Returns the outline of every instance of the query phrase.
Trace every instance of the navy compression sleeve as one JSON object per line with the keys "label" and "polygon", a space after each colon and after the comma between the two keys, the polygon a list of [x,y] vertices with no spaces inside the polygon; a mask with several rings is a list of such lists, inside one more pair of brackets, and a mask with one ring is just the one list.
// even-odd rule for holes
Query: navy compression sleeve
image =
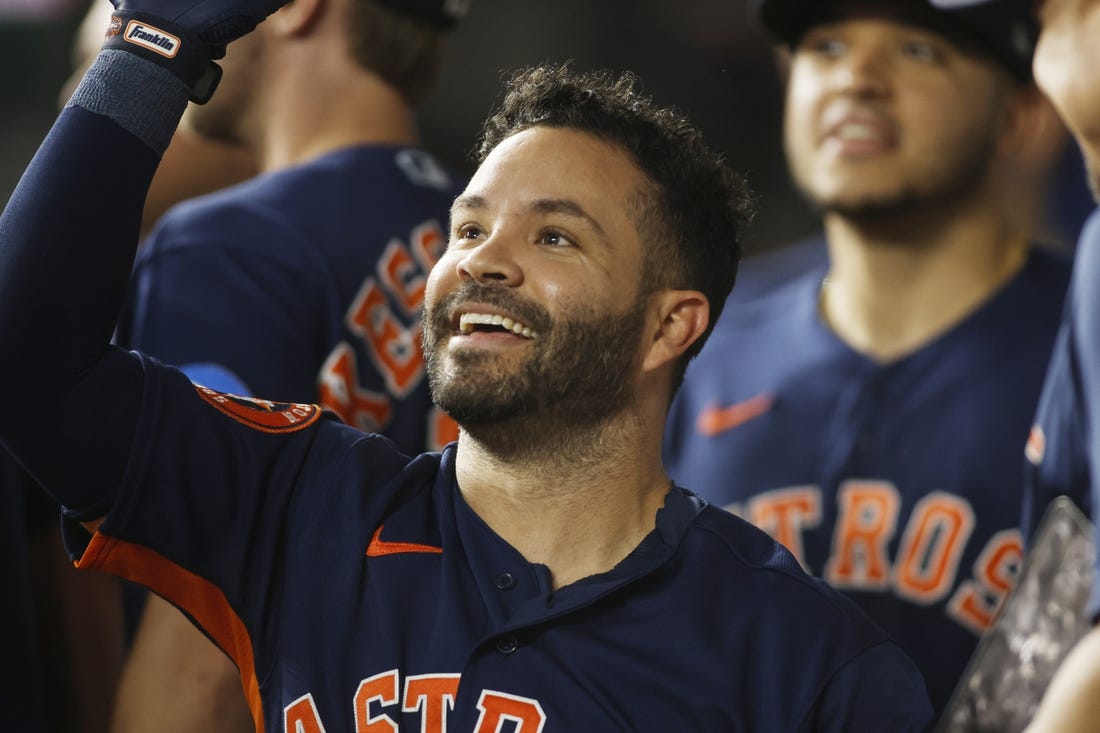
{"label": "navy compression sleeve", "polygon": [[136,246],[144,199],[156,167],[187,102],[188,89],[166,70],[128,53],[102,51],[29,165],[0,218],[0,383],[5,407],[0,412],[0,440],[60,503],[81,519],[101,515],[122,477],[134,432],[142,384],[141,368],[137,358],[109,346],[129,275]]}

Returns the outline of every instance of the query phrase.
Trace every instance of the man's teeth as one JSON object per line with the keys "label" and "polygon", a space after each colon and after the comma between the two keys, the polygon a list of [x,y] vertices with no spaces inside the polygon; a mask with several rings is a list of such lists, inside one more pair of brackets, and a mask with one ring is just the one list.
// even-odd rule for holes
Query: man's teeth
{"label": "man's teeth", "polygon": [[863,141],[877,139],[878,134],[874,126],[860,123],[846,123],[839,127],[836,134],[843,140]]}
{"label": "man's teeth", "polygon": [[460,316],[459,323],[459,329],[462,334],[472,333],[475,325],[482,325],[499,326],[517,335],[527,338],[532,339],[537,337],[537,333],[527,326],[510,318],[499,315],[493,315],[473,313],[465,313]]}

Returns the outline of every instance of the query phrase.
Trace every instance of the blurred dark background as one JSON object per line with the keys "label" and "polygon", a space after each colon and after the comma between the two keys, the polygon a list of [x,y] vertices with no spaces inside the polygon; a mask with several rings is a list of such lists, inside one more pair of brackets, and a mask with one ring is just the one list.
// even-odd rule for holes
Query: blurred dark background
{"label": "blurred dark background", "polygon": [[[452,34],[443,79],[422,112],[422,129],[427,146],[461,169],[471,170],[468,156],[481,123],[498,98],[501,78],[510,70],[544,61],[572,60],[577,69],[605,68],[634,71],[657,101],[680,108],[694,120],[714,148],[724,152],[729,162],[746,176],[758,200],[758,214],[745,244],[749,255],[814,232],[817,220],[793,191],[782,158],[780,134],[781,90],[770,48],[748,17],[743,0],[608,0],[473,0],[469,15]],[[56,114],[60,89],[71,72],[73,40],[90,0],[0,0],[0,201],[4,203]],[[1088,203],[1079,182],[1078,164],[1070,155],[1066,167],[1067,187],[1052,194],[1052,214],[1074,223]]]}

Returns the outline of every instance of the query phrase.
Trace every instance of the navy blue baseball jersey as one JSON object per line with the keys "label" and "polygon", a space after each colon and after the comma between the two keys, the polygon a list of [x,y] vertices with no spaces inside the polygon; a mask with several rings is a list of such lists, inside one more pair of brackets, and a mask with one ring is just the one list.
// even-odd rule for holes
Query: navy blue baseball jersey
{"label": "navy blue baseball jersey", "polygon": [[145,361],[143,398],[130,463],[111,512],[89,544],[82,528],[69,533],[83,566],[113,572],[148,586],[187,610],[238,664],[257,721],[269,730],[304,731],[651,731],[785,731],[920,730],[930,715],[919,672],[891,641],[841,596],[803,573],[791,555],[761,531],[680,489],[672,489],[650,535],[614,569],[554,591],[547,567],[529,563],[485,524],[464,502],[456,485],[453,447],[409,461],[385,438],[361,433],[323,415],[316,406],[249,400],[193,386],[176,370]]}
{"label": "navy blue baseball jersey", "polygon": [[[1100,351],[1100,298],[1095,284],[1100,281],[1100,211],[1088,219],[1082,231],[1075,256],[1073,277],[1054,351],[1033,426],[1026,445],[1028,491],[1025,497],[1023,525],[1029,534],[1035,530],[1048,503],[1059,495],[1068,495],[1097,524],[1096,506],[1100,506],[1100,446],[1095,438],[1100,434],[1100,374],[1093,362]],[[1098,570],[1098,580],[1094,581],[1090,612],[1100,616],[1100,574]]]}
{"label": "navy blue baseball jersey", "polygon": [[734,304],[754,300],[785,285],[798,277],[826,266],[828,262],[827,244],[821,233],[802,240],[746,258],[739,265],[736,285],[726,302],[727,308]]}
{"label": "navy blue baseball jersey", "polygon": [[769,531],[793,552],[806,569],[845,592],[899,641],[925,674],[934,707],[943,707],[979,638],[1011,586],[1022,556],[1019,511],[1023,481],[1022,453],[1055,334],[1069,274],[1069,261],[1045,251],[1035,249],[1019,274],[966,319],[918,351],[893,363],[881,364],[849,348],[820,320],[818,299],[823,267],[755,302],[735,305],[725,311],[712,337],[692,365],[672,410],[666,440],[666,461],[672,478]]}
{"label": "navy blue baseball jersey", "polygon": [[[385,437],[361,432],[313,406],[236,397],[193,385],[181,371],[107,344],[126,282],[143,196],[189,91],[161,67],[108,50],[100,56],[32,163],[0,219],[0,346],[0,380],[8,409],[0,412],[0,439],[65,507],[67,541],[83,567],[104,569],[147,584],[184,608],[238,664],[258,728],[299,733],[406,730],[511,733],[566,731],[923,731],[931,714],[918,670],[893,642],[839,593],[803,573],[789,553],[762,532],[679,489],[671,489],[649,535],[614,569],[554,590],[546,567],[529,563],[466,505],[456,484],[453,448],[408,459]],[[24,317],[29,312],[45,322],[68,321],[74,337],[60,340]],[[105,517],[91,538],[79,523]]]}
{"label": "navy blue baseball jersey", "polygon": [[410,454],[440,447],[455,437],[454,425],[432,406],[427,388],[420,345],[419,314],[427,274],[445,246],[450,205],[463,183],[424,150],[386,145],[354,147],[333,152],[302,165],[260,176],[232,188],[181,204],[166,214],[151,234],[136,263],[128,303],[119,324],[118,342],[180,366],[194,381],[227,392],[262,395],[286,401],[320,403],[362,430],[384,433]]}

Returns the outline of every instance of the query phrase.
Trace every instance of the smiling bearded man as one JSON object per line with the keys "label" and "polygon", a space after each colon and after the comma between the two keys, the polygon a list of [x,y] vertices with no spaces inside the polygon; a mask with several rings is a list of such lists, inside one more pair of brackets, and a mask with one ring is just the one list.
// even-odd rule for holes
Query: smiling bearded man
{"label": "smiling bearded man", "polygon": [[[578,312],[555,319],[541,307],[499,287],[468,282],[426,311],[424,337],[425,362],[431,390],[437,404],[470,434],[497,446],[505,455],[523,450],[526,442],[523,432],[525,422],[537,414],[539,431],[572,431],[596,427],[623,410],[631,401],[631,385],[627,378],[635,362],[634,353],[644,326],[645,303],[638,299],[622,313],[600,313],[593,307],[579,308]],[[507,338],[531,341],[531,350],[517,369],[509,371],[492,363],[501,358],[491,351],[469,347],[448,356],[442,353],[442,342],[447,334],[457,336],[483,332],[491,338]],[[499,326],[492,317],[480,318],[457,310],[461,302],[476,302],[509,313]]]}

